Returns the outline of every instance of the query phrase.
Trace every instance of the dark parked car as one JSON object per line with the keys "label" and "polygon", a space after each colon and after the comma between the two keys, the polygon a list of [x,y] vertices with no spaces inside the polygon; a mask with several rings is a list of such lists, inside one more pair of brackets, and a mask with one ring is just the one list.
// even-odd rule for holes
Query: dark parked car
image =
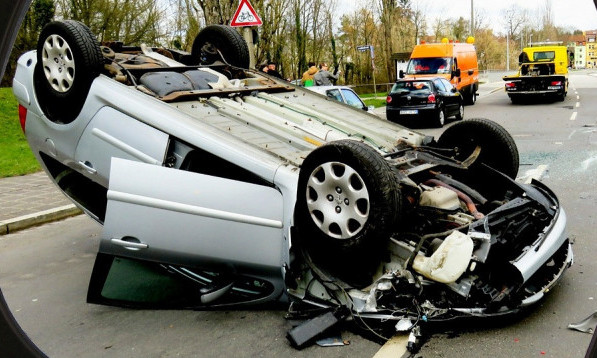
{"label": "dark parked car", "polygon": [[410,119],[420,119],[431,120],[433,124],[440,128],[445,124],[445,119],[453,116],[458,120],[462,119],[464,115],[463,99],[460,93],[451,83],[442,78],[426,78],[424,79],[402,79],[397,81],[392,88],[386,100],[387,104],[386,108],[387,120],[394,122],[403,122]]}

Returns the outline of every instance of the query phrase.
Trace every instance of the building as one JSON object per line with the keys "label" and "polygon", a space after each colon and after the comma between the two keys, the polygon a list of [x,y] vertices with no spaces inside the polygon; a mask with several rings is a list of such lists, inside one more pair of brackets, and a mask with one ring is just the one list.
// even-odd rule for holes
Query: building
{"label": "building", "polygon": [[586,68],[597,68],[597,30],[589,30],[584,32],[585,37],[586,41]]}
{"label": "building", "polygon": [[587,52],[586,41],[576,41],[572,47],[571,52],[573,54],[571,64],[573,68],[580,69],[587,67],[586,56]]}

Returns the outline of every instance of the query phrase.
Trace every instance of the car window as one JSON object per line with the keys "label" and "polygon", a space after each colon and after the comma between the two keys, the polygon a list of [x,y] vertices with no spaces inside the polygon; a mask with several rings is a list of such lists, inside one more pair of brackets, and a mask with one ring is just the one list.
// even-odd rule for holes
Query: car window
{"label": "car window", "polygon": [[428,81],[400,81],[395,83],[390,93],[394,93],[402,91],[406,91],[410,92],[414,94],[423,94],[432,92],[430,91],[431,83]]}
{"label": "car window", "polygon": [[343,94],[347,104],[357,108],[365,108],[364,104],[361,100],[356,93],[349,89],[342,89],[342,94]]}
{"label": "car window", "polygon": [[440,79],[441,83],[443,83],[445,88],[446,88],[446,91],[451,91],[454,86],[454,85],[445,79],[441,78],[443,79]]}
{"label": "car window", "polygon": [[441,79],[438,79],[433,81],[434,84],[439,91],[444,91],[444,92],[448,90],[445,86]]}
{"label": "car window", "polygon": [[340,102],[344,102],[340,92],[338,89],[331,89],[326,92],[327,97],[328,97]]}

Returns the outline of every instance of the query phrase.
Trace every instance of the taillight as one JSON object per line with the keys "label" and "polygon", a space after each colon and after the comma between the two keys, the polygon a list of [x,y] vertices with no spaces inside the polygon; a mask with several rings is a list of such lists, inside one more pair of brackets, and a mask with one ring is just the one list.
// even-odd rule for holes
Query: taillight
{"label": "taillight", "polygon": [[23,133],[25,133],[26,118],[27,114],[27,109],[23,106],[19,104],[18,111],[20,123]]}
{"label": "taillight", "polygon": [[512,88],[516,87],[515,83],[511,82],[506,82],[505,85],[507,88]]}
{"label": "taillight", "polygon": [[392,98],[391,96],[387,96],[386,101],[387,104],[390,104],[392,102]]}
{"label": "taillight", "polygon": [[428,97],[428,103],[434,103],[436,102],[436,98],[435,94],[431,93]]}
{"label": "taillight", "polygon": [[551,86],[561,86],[562,84],[562,82],[560,81],[552,81],[551,84]]}

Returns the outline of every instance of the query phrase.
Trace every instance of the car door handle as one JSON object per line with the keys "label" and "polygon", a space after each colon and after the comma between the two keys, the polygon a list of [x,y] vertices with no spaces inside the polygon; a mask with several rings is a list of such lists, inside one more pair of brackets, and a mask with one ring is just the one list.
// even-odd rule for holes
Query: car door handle
{"label": "car door handle", "polygon": [[79,161],[78,164],[86,171],[91,174],[96,174],[97,170],[93,168],[93,165],[88,161],[82,162],[84,161]]}
{"label": "car door handle", "polygon": [[148,245],[144,243],[140,242],[136,242],[130,241],[131,239],[139,241],[135,239],[128,237],[124,237],[126,238],[113,238],[111,239],[111,243],[129,249],[137,250],[142,249],[147,249]]}

